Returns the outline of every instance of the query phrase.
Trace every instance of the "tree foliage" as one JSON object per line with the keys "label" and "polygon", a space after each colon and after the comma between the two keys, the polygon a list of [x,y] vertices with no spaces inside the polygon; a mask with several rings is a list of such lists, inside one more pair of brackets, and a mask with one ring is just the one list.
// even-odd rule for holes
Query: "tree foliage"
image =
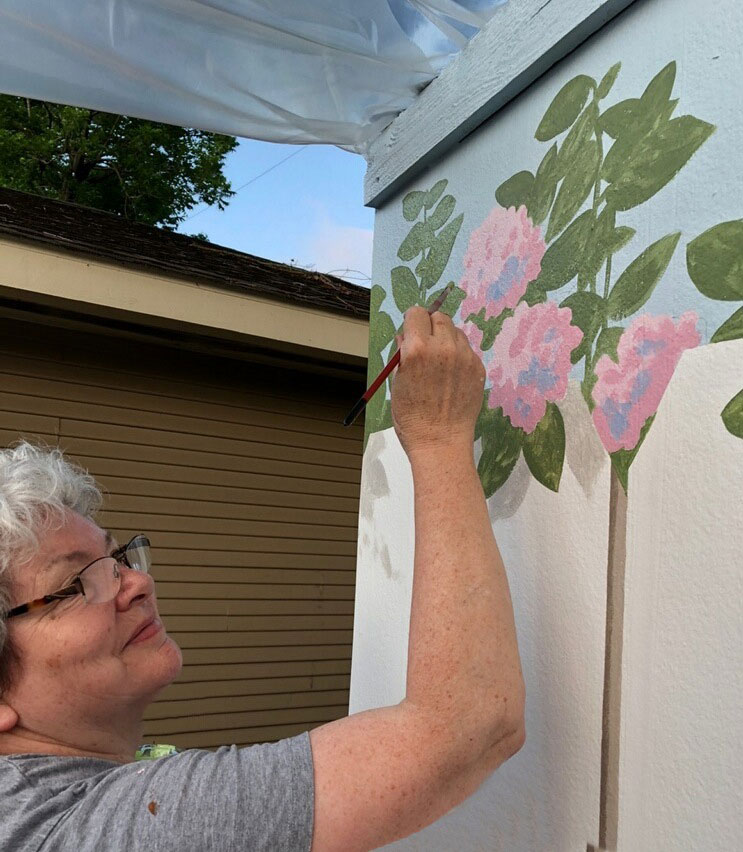
{"label": "tree foliage", "polygon": [[4,95],[0,95],[0,185],[119,214],[132,221],[172,228],[185,219],[187,211],[197,203],[216,204],[221,211],[233,193],[222,171],[226,155],[236,147],[237,141],[232,137],[91,110]]}

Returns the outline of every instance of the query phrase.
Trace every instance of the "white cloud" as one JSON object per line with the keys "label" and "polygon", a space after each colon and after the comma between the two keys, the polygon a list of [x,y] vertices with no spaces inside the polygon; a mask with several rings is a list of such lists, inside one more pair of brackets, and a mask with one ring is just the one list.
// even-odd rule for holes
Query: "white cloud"
{"label": "white cloud", "polygon": [[319,272],[332,273],[337,276],[368,287],[371,276],[373,231],[369,229],[341,225],[330,220],[324,213],[318,219],[308,235],[304,256],[301,265],[308,266]]}

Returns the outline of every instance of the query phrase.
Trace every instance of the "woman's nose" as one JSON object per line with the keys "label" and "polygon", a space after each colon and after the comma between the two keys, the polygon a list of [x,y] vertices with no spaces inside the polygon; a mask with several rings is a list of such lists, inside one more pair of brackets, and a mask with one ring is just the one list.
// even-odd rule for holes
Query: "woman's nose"
{"label": "woman's nose", "polygon": [[121,584],[116,600],[118,609],[126,609],[130,607],[133,602],[154,594],[154,581],[151,575],[148,573],[137,571],[127,567],[120,566]]}

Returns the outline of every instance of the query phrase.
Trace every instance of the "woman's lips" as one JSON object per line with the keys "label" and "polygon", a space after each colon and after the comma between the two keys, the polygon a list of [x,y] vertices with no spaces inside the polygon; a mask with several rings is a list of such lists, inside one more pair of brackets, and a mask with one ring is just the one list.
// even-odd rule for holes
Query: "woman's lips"
{"label": "woman's lips", "polygon": [[163,629],[160,620],[156,618],[132,638],[127,644],[132,644],[145,641],[158,633]]}

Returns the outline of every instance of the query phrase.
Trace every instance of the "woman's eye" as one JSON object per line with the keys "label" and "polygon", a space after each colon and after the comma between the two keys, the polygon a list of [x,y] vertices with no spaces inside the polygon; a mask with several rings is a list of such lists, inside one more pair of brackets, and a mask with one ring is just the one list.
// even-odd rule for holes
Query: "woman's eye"
{"label": "woman's eye", "polygon": [[69,596],[62,598],[59,602],[62,607],[68,608],[78,602],[82,595],[77,594],[73,596]]}

